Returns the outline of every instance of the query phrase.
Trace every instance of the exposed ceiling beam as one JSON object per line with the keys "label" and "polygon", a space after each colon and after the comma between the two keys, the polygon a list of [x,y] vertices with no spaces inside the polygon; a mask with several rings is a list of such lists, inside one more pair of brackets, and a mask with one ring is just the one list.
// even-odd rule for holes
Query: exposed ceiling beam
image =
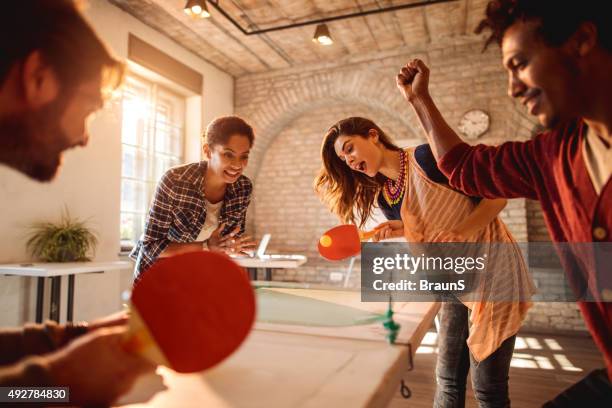
{"label": "exposed ceiling beam", "polygon": [[[291,65],[295,62],[282,48],[266,35],[262,35],[260,38],[281,58],[286,62]],[[231,0],[234,5],[242,12],[244,17],[247,21],[251,27],[258,27],[248,16],[242,4],[237,0]]]}
{"label": "exposed ceiling beam", "polygon": [[318,24],[334,21],[358,17],[362,17],[367,15],[391,12],[399,10],[426,6],[434,4],[455,2],[460,0],[426,0],[413,3],[387,7],[334,16],[283,25],[261,29],[249,30],[243,27],[230,15],[223,8],[219,6],[219,1],[211,1],[207,1],[245,35],[257,35],[265,33]]}

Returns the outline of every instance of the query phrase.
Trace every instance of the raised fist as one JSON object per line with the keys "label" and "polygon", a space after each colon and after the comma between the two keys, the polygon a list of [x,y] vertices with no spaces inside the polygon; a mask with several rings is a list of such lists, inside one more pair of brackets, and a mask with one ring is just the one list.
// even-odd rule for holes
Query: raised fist
{"label": "raised fist", "polygon": [[403,67],[401,69],[396,78],[396,83],[399,89],[406,100],[410,102],[417,98],[428,96],[429,69],[420,59],[414,59]]}

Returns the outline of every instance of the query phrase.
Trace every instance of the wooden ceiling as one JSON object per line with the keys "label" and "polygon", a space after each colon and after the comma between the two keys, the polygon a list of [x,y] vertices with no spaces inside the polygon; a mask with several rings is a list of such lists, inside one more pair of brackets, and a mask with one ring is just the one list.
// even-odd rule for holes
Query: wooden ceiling
{"label": "wooden ceiling", "polygon": [[[320,62],[341,60],[379,52],[416,48],[452,40],[458,37],[471,37],[474,28],[482,16],[487,0],[461,0],[364,16],[327,23],[334,41],[333,45],[323,46],[312,41],[315,26],[313,25],[249,36],[244,34],[209,4],[211,17],[207,19],[193,19],[182,12],[187,0],[107,0],[157,30],[163,33],[212,64],[236,77],[244,75]],[[219,5],[243,27],[249,30],[259,29],[375,9],[418,2],[416,0],[219,0]]]}

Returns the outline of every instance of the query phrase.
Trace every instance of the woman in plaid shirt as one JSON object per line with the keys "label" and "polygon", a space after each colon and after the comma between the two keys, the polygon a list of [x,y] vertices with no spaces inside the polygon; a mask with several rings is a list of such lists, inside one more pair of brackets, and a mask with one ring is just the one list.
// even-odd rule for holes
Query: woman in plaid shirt
{"label": "woman in plaid shirt", "polygon": [[230,116],[219,118],[210,123],[205,134],[205,142],[203,147],[207,160],[175,167],[167,171],[158,184],[146,223],[144,233],[130,255],[136,262],[134,274],[136,279],[159,258],[191,251],[206,249],[237,253],[254,248],[254,242],[248,236],[240,236],[245,232],[246,214],[252,191],[252,182],[242,174],[248,162],[248,156],[254,142],[254,133],[252,127],[239,117]]}

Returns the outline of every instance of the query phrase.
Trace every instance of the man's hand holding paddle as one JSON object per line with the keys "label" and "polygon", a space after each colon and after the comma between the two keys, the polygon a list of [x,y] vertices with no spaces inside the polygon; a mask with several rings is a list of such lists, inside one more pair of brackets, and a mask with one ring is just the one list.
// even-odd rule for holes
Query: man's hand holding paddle
{"label": "man's hand holding paddle", "polygon": [[70,403],[76,405],[108,405],[130,389],[135,381],[140,375],[155,369],[157,365],[137,355],[127,352],[123,346],[124,339],[127,334],[127,326],[120,326],[100,328],[76,339],[67,346],[46,356],[42,365],[47,369],[54,386],[69,387]]}

